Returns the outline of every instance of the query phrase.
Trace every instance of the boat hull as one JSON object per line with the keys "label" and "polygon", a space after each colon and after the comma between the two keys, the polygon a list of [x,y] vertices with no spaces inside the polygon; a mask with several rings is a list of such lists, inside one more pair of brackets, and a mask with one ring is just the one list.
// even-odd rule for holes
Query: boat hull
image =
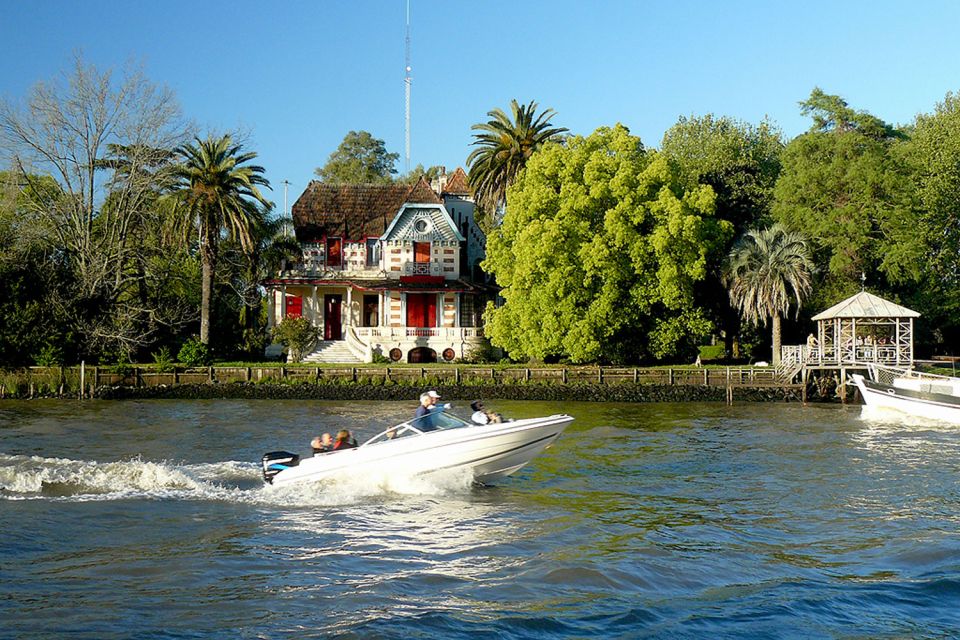
{"label": "boat hull", "polygon": [[933,393],[908,389],[871,380],[859,374],[853,374],[852,378],[867,406],[892,409],[908,415],[960,424],[960,397],[947,394]]}
{"label": "boat hull", "polygon": [[272,485],[282,485],[292,483],[371,474],[412,476],[451,469],[469,470],[476,482],[488,482],[505,477],[519,470],[553,443],[573,420],[569,415],[557,415],[548,417],[431,432],[415,437],[373,443],[359,448],[319,455],[301,460],[298,465],[284,470],[272,477]]}

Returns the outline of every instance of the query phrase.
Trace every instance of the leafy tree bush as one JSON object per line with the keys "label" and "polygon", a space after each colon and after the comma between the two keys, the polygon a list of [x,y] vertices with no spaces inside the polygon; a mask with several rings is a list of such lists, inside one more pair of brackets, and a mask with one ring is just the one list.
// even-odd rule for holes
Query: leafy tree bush
{"label": "leafy tree bush", "polygon": [[502,225],[489,236],[484,268],[495,276],[506,304],[498,308],[489,305],[485,316],[487,333],[493,343],[506,349],[511,358],[556,359],[567,357],[574,363],[603,361],[626,362],[655,358],[695,357],[698,341],[713,328],[702,308],[696,305],[693,286],[706,278],[709,257],[722,249],[732,233],[732,224],[714,217],[715,193],[710,186],[686,187],[666,157],[645,151],[641,141],[620,124],[612,128],[601,128],[588,137],[572,137],[563,145],[549,143],[534,155],[507,194],[507,211]]}
{"label": "leafy tree bush", "polygon": [[177,360],[182,363],[192,367],[209,365],[211,361],[211,356],[209,348],[199,340],[199,336],[191,336],[183,345],[178,353]]}
{"label": "leafy tree bush", "polygon": [[319,337],[319,329],[315,327],[304,317],[286,317],[274,328],[272,334],[275,340],[284,346],[290,362],[299,362],[306,351],[314,345]]}
{"label": "leafy tree bush", "polygon": [[39,353],[33,356],[34,360],[38,366],[47,367],[58,366],[63,364],[64,360],[63,350],[57,345],[49,343],[43,347]]}
{"label": "leafy tree bush", "polygon": [[164,373],[173,371],[174,365],[169,347],[165,346],[152,354],[153,359],[156,365],[156,369],[160,372]]}

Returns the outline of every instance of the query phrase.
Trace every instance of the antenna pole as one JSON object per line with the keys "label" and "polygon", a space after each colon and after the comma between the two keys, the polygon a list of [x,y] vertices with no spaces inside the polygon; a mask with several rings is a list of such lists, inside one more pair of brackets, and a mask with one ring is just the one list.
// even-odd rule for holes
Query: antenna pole
{"label": "antenna pole", "polygon": [[283,225],[284,229],[284,235],[288,236],[292,236],[292,229],[289,227],[291,226],[288,220],[287,200],[289,181],[285,179],[282,183],[284,187],[284,196],[283,215],[284,221]]}
{"label": "antenna pole", "polygon": [[410,0],[406,1],[406,26],[405,49],[405,158],[405,171],[410,172],[411,140],[410,126],[411,116],[411,64],[410,41]]}

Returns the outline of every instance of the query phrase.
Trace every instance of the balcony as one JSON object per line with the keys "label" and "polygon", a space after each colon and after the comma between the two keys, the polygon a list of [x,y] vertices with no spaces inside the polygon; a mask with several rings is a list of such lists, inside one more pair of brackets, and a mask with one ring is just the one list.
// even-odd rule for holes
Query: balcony
{"label": "balcony", "polygon": [[403,275],[430,276],[444,276],[443,265],[437,262],[405,262],[403,265]]}
{"label": "balcony", "polygon": [[483,337],[483,329],[472,327],[435,327],[429,328],[407,327],[354,327],[357,337],[367,341],[371,339],[382,339],[398,341],[410,338],[438,338],[450,340],[475,339]]}

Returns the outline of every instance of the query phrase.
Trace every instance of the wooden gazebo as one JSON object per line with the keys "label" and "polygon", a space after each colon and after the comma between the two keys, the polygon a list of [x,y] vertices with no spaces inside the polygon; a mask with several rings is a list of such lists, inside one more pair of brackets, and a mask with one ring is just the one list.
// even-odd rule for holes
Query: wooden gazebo
{"label": "wooden gazebo", "polygon": [[912,365],[914,352],[914,318],[920,317],[919,313],[867,292],[863,290],[813,317],[817,324],[816,344],[806,345],[803,361],[810,367],[848,367],[873,363],[905,367]]}

